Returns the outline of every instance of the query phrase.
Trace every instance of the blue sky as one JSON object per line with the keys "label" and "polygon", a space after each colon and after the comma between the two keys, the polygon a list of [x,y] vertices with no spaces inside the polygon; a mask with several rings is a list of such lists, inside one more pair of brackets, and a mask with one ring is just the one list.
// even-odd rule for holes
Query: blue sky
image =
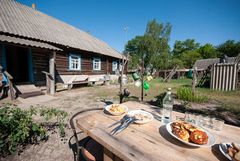
{"label": "blue sky", "polygon": [[[38,10],[52,16],[76,27],[82,30],[87,31],[98,38],[108,43],[112,47],[121,52],[123,51],[125,42],[133,38],[137,35],[143,35],[148,21],[156,18],[158,22],[170,22],[172,26],[172,30],[170,44],[172,47],[176,40],[184,40],[190,38],[194,39],[201,44],[210,43],[217,45],[229,39],[240,41],[240,0],[43,0],[16,0],[29,6],[33,3],[35,3]],[[123,28],[128,25],[127,39]]]}

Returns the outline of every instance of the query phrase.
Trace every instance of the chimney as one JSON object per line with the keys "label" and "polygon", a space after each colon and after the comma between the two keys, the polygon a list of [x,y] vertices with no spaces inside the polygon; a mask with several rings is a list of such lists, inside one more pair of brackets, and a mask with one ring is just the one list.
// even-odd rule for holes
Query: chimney
{"label": "chimney", "polygon": [[34,3],[32,3],[32,7],[35,11],[36,9],[36,4]]}

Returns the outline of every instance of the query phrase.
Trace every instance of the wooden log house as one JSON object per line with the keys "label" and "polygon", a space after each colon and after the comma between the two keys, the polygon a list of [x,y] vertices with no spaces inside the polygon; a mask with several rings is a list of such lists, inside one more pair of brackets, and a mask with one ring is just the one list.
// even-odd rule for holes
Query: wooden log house
{"label": "wooden log house", "polygon": [[49,92],[53,94],[55,91],[55,84],[57,83],[70,84],[75,82],[88,81],[97,81],[106,75],[110,75],[111,79],[117,78],[114,71],[119,68],[123,56],[104,42],[87,33],[43,13],[35,9],[19,3],[14,0],[0,0],[0,65],[12,75],[14,84],[18,84],[22,85],[26,84],[41,85],[46,85],[46,79],[49,77],[53,77],[49,81]]}

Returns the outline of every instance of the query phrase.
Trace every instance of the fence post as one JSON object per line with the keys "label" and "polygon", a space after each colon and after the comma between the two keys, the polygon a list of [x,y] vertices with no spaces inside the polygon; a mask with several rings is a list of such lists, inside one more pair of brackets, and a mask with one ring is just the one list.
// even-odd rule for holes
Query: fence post
{"label": "fence post", "polygon": [[192,85],[192,93],[194,97],[196,92],[196,87],[195,89],[197,81],[197,68],[196,66],[193,70],[193,74]]}

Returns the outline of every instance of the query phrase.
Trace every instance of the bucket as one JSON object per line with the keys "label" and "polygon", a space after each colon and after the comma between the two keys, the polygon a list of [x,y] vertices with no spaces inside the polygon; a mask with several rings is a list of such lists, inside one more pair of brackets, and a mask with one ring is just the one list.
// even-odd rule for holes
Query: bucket
{"label": "bucket", "polygon": [[135,86],[140,87],[142,83],[140,82],[142,81],[138,80],[135,82]]}
{"label": "bucket", "polygon": [[133,73],[132,76],[134,80],[135,81],[140,79],[140,75],[139,77],[138,73]]}

